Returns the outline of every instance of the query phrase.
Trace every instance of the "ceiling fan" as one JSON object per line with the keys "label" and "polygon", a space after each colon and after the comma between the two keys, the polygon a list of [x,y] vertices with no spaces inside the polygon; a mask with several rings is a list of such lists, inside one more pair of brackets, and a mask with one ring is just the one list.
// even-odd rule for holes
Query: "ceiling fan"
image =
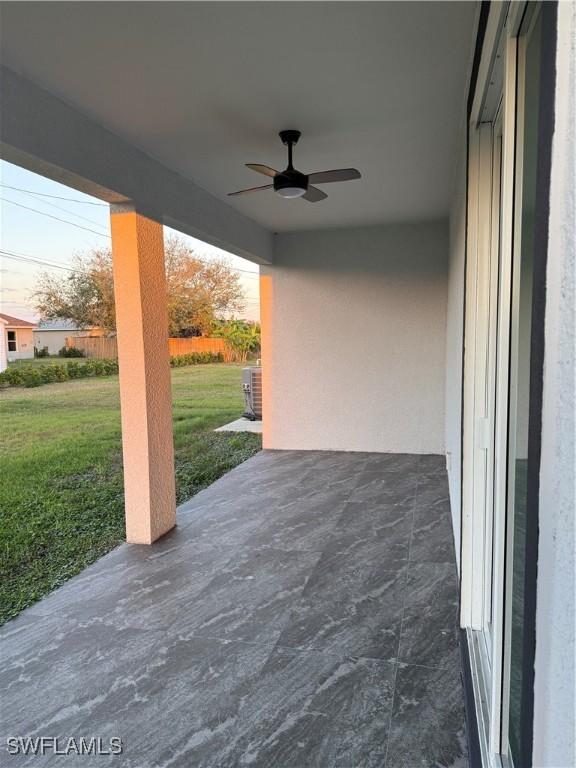
{"label": "ceiling fan", "polygon": [[279,134],[281,140],[288,148],[288,165],[286,169],[280,172],[266,165],[249,163],[245,166],[255,171],[272,178],[274,183],[262,186],[250,188],[227,194],[233,196],[272,189],[283,198],[295,198],[300,197],[309,202],[318,202],[328,197],[325,192],[312,185],[352,180],[361,178],[360,172],[353,168],[322,171],[304,175],[293,167],[292,160],[293,147],[299,140],[302,132],[295,130],[282,130]]}

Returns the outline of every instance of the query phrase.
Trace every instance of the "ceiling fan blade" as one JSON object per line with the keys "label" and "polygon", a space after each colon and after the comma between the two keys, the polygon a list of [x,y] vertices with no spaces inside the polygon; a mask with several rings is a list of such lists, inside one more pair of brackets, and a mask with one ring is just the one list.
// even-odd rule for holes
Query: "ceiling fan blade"
{"label": "ceiling fan blade", "polygon": [[302,199],[311,202],[318,202],[327,198],[327,194],[317,188],[313,186],[309,186],[307,191],[302,197]]}
{"label": "ceiling fan blade", "polygon": [[336,182],[352,180],[361,178],[361,174],[358,170],[351,168],[347,169],[340,169],[317,172],[308,175],[309,182],[314,184]]}
{"label": "ceiling fan blade", "polygon": [[279,172],[272,168],[266,165],[260,164],[254,164],[250,163],[245,166],[255,171],[270,177],[275,177]]}
{"label": "ceiling fan blade", "polygon": [[234,196],[263,190],[272,189],[274,184],[270,184],[268,185],[260,186],[241,190],[234,192],[228,193],[228,196]]}

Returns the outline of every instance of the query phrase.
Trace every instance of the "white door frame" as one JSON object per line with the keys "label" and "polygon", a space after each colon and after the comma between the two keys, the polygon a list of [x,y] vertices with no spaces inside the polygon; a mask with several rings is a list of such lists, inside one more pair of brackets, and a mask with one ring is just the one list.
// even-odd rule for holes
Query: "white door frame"
{"label": "white door frame", "polygon": [[[466,282],[466,309],[464,343],[462,529],[461,600],[461,624],[463,628],[483,629],[484,590],[479,588],[484,570],[485,528],[485,501],[481,496],[481,483],[478,476],[484,471],[484,466],[476,467],[475,456],[486,447],[487,434],[486,413],[478,405],[477,391],[483,367],[481,351],[477,349],[478,325],[487,322],[486,305],[479,295],[485,296],[486,271],[483,267],[490,261],[492,212],[492,123],[498,106],[499,94],[492,95],[490,86],[494,63],[506,18],[506,4],[495,4],[489,16],[468,129],[468,184]],[[485,114],[488,107],[494,114]]]}
{"label": "white door frame", "polygon": [[[506,517],[508,485],[508,426],[509,388],[510,334],[513,244],[516,134],[518,33],[526,2],[493,3],[487,24],[469,122],[468,212],[464,365],[461,609],[461,626],[467,630],[483,765],[502,766],[508,763],[507,704],[508,676],[506,670],[505,626],[506,568]],[[502,126],[500,217],[492,207],[493,149],[494,124],[500,103]],[[495,251],[500,250],[498,282],[498,317],[495,368],[491,371],[485,340],[490,338],[492,313],[490,307],[495,297],[488,264],[495,264]],[[482,643],[478,641],[490,618],[486,613],[491,600],[491,647],[487,655],[482,653]],[[486,383],[495,387],[492,401],[486,397]],[[491,440],[493,444],[493,466],[490,465]],[[493,556],[493,571],[486,573]],[[499,229],[499,244],[495,236],[496,225]]]}

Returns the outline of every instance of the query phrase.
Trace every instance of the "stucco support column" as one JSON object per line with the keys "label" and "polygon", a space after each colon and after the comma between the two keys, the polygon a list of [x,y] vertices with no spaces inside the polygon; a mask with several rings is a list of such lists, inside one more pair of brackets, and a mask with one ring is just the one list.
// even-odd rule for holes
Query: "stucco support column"
{"label": "stucco support column", "polygon": [[126,532],[128,542],[150,544],[175,526],[175,486],[170,373],[168,345],[168,327],[162,226],[126,206],[111,206],[111,226],[119,367],[125,498]]}
{"label": "stucco support column", "polygon": [[260,278],[260,313],[261,335],[262,383],[262,405],[263,445],[264,449],[271,447],[271,437],[273,425],[272,398],[272,380],[273,352],[272,329],[273,293],[272,276],[266,273],[263,267]]}

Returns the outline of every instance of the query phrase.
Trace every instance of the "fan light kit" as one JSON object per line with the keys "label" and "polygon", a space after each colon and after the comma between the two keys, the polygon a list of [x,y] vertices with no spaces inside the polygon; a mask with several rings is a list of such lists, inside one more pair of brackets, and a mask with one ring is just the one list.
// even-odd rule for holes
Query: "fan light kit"
{"label": "fan light kit", "polygon": [[361,178],[359,171],[353,168],[324,171],[308,174],[304,174],[296,170],[293,166],[293,147],[298,141],[301,135],[300,131],[294,130],[284,130],[279,133],[280,139],[288,148],[288,166],[284,171],[280,172],[266,165],[247,163],[246,167],[272,178],[274,183],[229,193],[229,196],[233,196],[272,189],[280,196],[284,198],[301,198],[309,202],[318,202],[327,198],[325,192],[312,185],[352,180]]}

